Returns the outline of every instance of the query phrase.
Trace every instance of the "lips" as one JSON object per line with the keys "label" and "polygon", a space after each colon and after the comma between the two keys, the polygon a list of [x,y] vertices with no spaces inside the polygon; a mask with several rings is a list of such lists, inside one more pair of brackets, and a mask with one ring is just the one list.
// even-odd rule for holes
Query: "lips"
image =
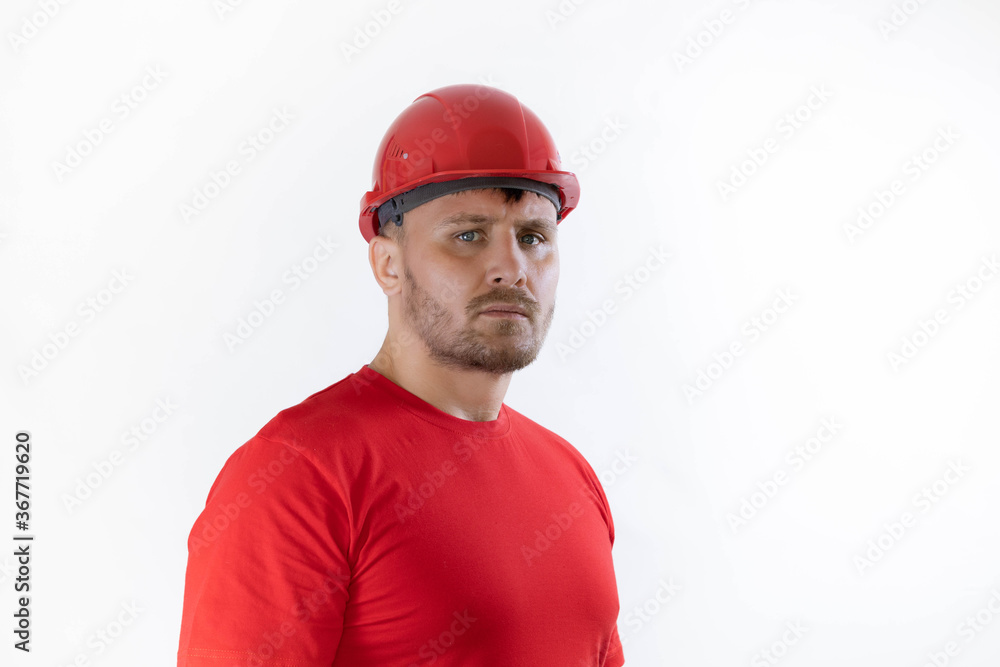
{"label": "lips", "polygon": [[486,307],[481,313],[492,312],[506,312],[515,313],[527,317],[527,312],[519,306],[506,304],[498,304]]}

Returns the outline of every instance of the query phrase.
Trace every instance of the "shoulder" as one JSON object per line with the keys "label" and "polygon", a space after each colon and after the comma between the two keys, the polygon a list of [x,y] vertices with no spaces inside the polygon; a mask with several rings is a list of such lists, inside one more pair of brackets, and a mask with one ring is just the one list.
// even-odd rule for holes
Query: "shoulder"
{"label": "shoulder", "polygon": [[552,430],[542,425],[510,407],[506,406],[511,424],[511,430],[523,437],[527,436],[536,439],[541,439],[548,447],[553,448],[560,453],[571,458],[582,462],[586,464],[586,460],[580,452],[567,440]]}
{"label": "shoulder", "polygon": [[611,541],[614,542],[614,528],[608,500],[598,476],[591,465],[581,452],[563,437],[512,409],[508,406],[513,432],[517,433],[520,438],[531,440],[529,450],[543,453],[550,458],[557,459],[560,465],[575,471],[579,490],[597,509],[607,524]]}
{"label": "shoulder", "polygon": [[260,429],[254,439],[280,443],[307,455],[317,455],[329,450],[332,445],[357,441],[357,433],[363,429],[377,407],[377,389],[373,388],[357,373],[353,373],[335,383],[310,395],[299,403],[280,411]]}
{"label": "shoulder", "polygon": [[371,419],[373,407],[379,405],[373,396],[376,390],[365,386],[356,380],[357,374],[352,374],[325,388],[310,395],[299,403],[282,410],[265,423],[255,435],[231,453],[219,475],[216,485],[228,478],[239,477],[240,486],[261,489],[261,479],[269,485],[286,470],[308,468],[321,477],[339,477],[335,468],[340,467],[337,462],[351,461],[365,443],[364,434]]}
{"label": "shoulder", "polygon": [[600,486],[596,473],[584,455],[566,439],[550,429],[527,417],[521,413],[507,406],[512,426],[511,430],[522,438],[531,438],[534,447],[541,447],[550,455],[560,457],[578,469],[580,473],[593,485]]}

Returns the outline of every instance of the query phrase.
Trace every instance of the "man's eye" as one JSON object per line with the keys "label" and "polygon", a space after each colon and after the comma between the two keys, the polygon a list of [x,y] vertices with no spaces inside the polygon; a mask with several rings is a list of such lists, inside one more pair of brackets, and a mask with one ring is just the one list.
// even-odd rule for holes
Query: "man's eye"
{"label": "man's eye", "polygon": [[[467,242],[472,242],[478,239],[471,235],[474,235],[481,233],[475,230],[469,230],[456,235],[455,238]],[[538,245],[544,242],[544,238],[537,234],[529,233],[530,234],[525,234],[520,237],[522,241],[529,238],[534,239],[532,242],[528,242],[527,245]]]}

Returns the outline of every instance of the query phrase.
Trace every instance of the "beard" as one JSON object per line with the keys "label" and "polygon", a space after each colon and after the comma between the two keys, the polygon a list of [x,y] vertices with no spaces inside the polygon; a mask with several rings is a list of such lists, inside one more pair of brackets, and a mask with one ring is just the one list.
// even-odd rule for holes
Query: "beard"
{"label": "beard", "polygon": [[524,368],[535,360],[545,339],[554,314],[554,302],[542,318],[538,303],[528,299],[522,291],[511,288],[498,288],[473,300],[466,308],[467,318],[480,319],[479,312],[484,306],[500,303],[519,306],[524,309],[527,319],[498,319],[486,318],[485,334],[468,322],[459,323],[447,307],[419,285],[407,268],[404,268],[406,291],[404,295],[404,310],[407,321],[427,347],[431,358],[442,365],[460,369],[481,371],[497,375],[507,374]]}

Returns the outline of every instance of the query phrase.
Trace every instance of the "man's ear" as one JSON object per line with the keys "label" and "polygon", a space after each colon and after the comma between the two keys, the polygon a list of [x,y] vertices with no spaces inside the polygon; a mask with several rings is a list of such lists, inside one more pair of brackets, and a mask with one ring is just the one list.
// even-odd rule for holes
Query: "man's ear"
{"label": "man's ear", "polygon": [[383,292],[387,296],[398,293],[401,289],[401,281],[400,276],[403,270],[402,252],[398,243],[393,239],[380,235],[375,235],[369,243],[369,262],[374,276]]}

